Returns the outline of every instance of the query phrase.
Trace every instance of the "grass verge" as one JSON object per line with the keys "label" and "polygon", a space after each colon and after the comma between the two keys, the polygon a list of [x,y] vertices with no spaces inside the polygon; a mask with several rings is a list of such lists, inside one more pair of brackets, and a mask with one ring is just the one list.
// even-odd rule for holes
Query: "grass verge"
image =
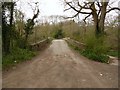
{"label": "grass verge", "polygon": [[11,68],[11,67],[16,65],[17,64],[22,62],[25,61],[29,60],[37,54],[36,52],[31,51],[27,49],[13,48],[15,49],[12,49],[11,53],[5,56],[3,56],[2,63],[2,69],[5,70]]}
{"label": "grass verge", "polygon": [[[77,51],[82,55],[92,60],[104,63],[108,63],[109,58],[106,54],[106,50],[107,52],[106,48],[101,45],[96,44],[98,45],[91,48],[91,47],[90,48],[88,47],[84,48],[86,49],[81,49],[74,44],[74,45],[69,42],[68,41],[68,45],[72,48]],[[90,46],[93,46],[91,44],[90,44]]]}
{"label": "grass verge", "polygon": [[111,56],[118,57],[118,51],[115,51],[111,50],[113,51],[108,51],[107,54]]}

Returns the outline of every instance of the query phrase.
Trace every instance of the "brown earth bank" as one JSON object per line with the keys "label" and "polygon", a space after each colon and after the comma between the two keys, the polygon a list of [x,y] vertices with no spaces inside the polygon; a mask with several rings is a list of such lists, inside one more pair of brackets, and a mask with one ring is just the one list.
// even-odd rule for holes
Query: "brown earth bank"
{"label": "brown earth bank", "polygon": [[3,74],[3,88],[117,88],[118,86],[118,66],[114,65],[104,64],[106,63],[101,63],[89,60],[70,49],[65,41],[61,39],[57,40],[53,40],[51,45],[44,51],[30,61],[30,62],[22,64],[18,67],[12,71],[7,73]]}

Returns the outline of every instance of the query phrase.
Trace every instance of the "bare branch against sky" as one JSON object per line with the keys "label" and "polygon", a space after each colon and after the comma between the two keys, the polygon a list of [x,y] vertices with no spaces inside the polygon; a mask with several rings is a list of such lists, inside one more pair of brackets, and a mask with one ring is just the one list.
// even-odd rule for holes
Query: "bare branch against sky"
{"label": "bare branch against sky", "polygon": [[[74,11],[70,11],[64,12],[65,9],[64,4],[60,4],[63,3],[64,0],[51,0],[53,1],[49,0],[34,0],[36,1],[30,0],[26,0],[22,1],[24,0],[19,0],[17,3],[17,8],[22,10],[23,14],[24,12],[26,16],[26,18],[32,17],[33,13],[33,12],[30,5],[29,6],[28,2],[32,4],[31,5],[34,7],[36,5],[32,5],[35,4],[32,2],[39,2],[39,4],[40,14],[38,18],[40,19],[42,16],[46,16],[57,15],[69,16],[74,13]],[[118,4],[119,0],[110,0],[110,3],[111,7],[118,6]],[[110,14],[117,15],[117,13],[115,14],[115,11],[110,12],[112,13],[108,13]],[[84,16],[82,15],[80,16],[82,20],[82,16],[84,19]],[[108,1],[106,0],[97,0],[100,1]],[[93,0],[87,0],[90,1],[95,1]],[[81,0],[83,1],[85,0]]]}

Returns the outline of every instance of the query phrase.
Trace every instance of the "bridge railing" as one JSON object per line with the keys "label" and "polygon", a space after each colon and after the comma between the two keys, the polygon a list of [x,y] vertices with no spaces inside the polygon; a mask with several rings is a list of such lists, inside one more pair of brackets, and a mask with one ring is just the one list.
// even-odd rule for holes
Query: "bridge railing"
{"label": "bridge railing", "polygon": [[32,50],[37,50],[38,51],[43,49],[49,44],[51,40],[48,38],[46,39],[45,39],[35,43],[29,45],[29,48]]}
{"label": "bridge railing", "polygon": [[70,44],[77,47],[81,49],[83,49],[87,46],[83,43],[82,43],[70,38],[69,38],[64,39]]}

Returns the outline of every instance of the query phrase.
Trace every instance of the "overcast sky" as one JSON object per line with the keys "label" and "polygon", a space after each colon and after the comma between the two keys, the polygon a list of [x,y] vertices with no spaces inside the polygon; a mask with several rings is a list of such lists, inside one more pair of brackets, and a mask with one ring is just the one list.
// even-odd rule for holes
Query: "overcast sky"
{"label": "overcast sky", "polygon": [[[35,0],[35,2],[39,2],[40,15],[38,16],[44,16],[59,15],[66,15],[68,14],[63,12],[64,8],[64,5],[61,4],[63,3],[59,0]],[[33,1],[34,0],[26,0],[22,1],[24,0],[20,0],[17,2],[18,8],[19,9],[21,9],[26,15],[26,17],[32,17],[33,13],[32,14],[33,10],[32,12],[30,5],[27,3],[30,2],[30,4],[34,6]]]}
{"label": "overcast sky", "polygon": [[[17,3],[17,8],[21,10],[22,10],[23,13],[25,13],[26,18],[29,18],[33,16],[33,12],[29,4],[28,3],[28,2],[32,5],[34,6],[33,2],[39,2],[39,5],[40,13],[38,18],[41,18],[41,16],[45,16],[58,15],[64,15],[68,16],[69,15],[70,16],[71,15],[71,11],[64,12],[64,6],[62,2],[64,0],[19,0]],[[118,4],[119,0],[110,0],[111,2],[116,1],[113,5],[112,3],[112,6],[118,7]],[[110,13],[114,15],[115,15],[115,12]],[[82,16],[81,17],[82,19]]]}

